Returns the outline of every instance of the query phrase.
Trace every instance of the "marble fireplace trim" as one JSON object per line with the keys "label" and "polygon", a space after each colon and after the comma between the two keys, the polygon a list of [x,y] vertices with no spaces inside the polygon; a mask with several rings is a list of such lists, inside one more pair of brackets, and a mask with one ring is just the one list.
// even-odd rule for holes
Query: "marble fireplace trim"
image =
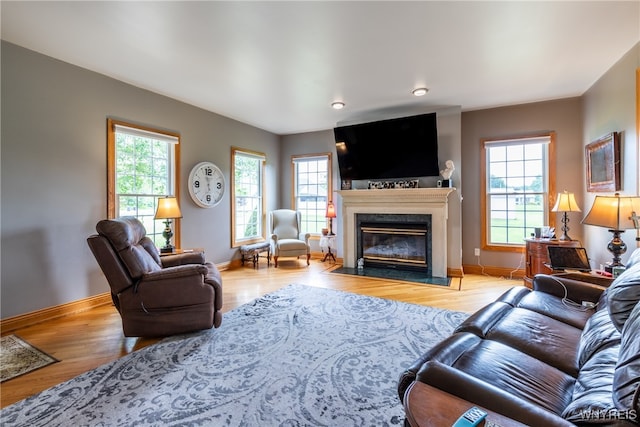
{"label": "marble fireplace trim", "polygon": [[421,188],[417,189],[387,189],[365,190],[344,190],[337,192],[342,198],[342,210],[343,260],[345,267],[356,268],[356,214],[431,214],[432,236],[432,275],[436,277],[447,277],[447,231],[448,209],[448,195],[456,189],[453,188]]}

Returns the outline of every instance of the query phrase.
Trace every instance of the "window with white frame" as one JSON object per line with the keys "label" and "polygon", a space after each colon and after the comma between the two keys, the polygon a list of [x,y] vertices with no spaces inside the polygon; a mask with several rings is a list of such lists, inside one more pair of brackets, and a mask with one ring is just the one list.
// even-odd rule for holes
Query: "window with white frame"
{"label": "window with white frame", "polygon": [[[108,213],[109,219],[124,216],[133,216],[139,219],[144,225],[148,235],[158,247],[164,246],[166,240],[161,236],[165,227],[164,220],[154,220],[158,197],[177,196],[177,162],[180,138],[176,134],[108,119],[108,178],[109,184]],[[175,245],[179,246],[179,220],[174,220],[173,228]]]}
{"label": "window with white frame", "polygon": [[326,211],[327,203],[330,199],[331,189],[331,157],[330,153],[299,156],[292,156],[293,186],[293,209],[300,211],[302,219],[302,231],[320,235],[322,228],[327,227]]}
{"label": "window with white frame", "polygon": [[518,248],[524,245],[524,239],[530,236],[534,228],[549,224],[549,195],[554,194],[554,161],[553,157],[555,134],[552,132],[547,134],[507,139],[483,139],[482,162],[484,166],[482,199],[483,247],[487,249],[509,250],[509,248]]}
{"label": "window with white frame", "polygon": [[266,160],[265,154],[232,147],[232,222],[232,243],[233,247],[265,240],[265,203],[263,195],[264,191],[264,168]]}

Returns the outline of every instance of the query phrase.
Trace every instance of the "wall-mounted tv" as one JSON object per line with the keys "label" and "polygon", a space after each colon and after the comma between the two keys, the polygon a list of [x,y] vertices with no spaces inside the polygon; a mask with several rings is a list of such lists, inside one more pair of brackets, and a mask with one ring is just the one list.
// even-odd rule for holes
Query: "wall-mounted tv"
{"label": "wall-mounted tv", "polygon": [[432,176],[439,176],[438,153],[438,140],[436,120],[436,112],[420,115],[338,127],[334,128],[334,133],[341,180],[387,179]]}

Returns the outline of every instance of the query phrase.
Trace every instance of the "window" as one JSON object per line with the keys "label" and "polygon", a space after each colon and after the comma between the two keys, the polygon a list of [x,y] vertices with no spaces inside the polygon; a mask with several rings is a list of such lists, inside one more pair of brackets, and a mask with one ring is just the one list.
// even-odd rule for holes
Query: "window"
{"label": "window", "polygon": [[265,208],[263,195],[264,191],[264,168],[266,157],[264,153],[252,152],[232,147],[232,201],[232,243],[233,247],[265,240]]}
{"label": "window", "polygon": [[[108,217],[135,216],[144,224],[148,235],[158,247],[164,246],[165,242],[162,233],[165,227],[164,221],[154,219],[158,198],[170,195],[178,198],[177,169],[179,154],[179,135],[108,119]],[[180,226],[177,218],[172,227],[174,234],[174,244],[179,247]]]}
{"label": "window", "polygon": [[549,195],[554,193],[554,147],[555,133],[508,139],[483,140],[482,160],[485,170],[483,174],[482,220],[483,226],[482,241],[484,249],[507,250],[517,250],[524,245],[524,239],[530,236],[534,228],[549,224],[555,219],[550,217]]}
{"label": "window", "polygon": [[326,211],[327,203],[330,199],[331,189],[331,156],[329,152],[325,154],[321,154],[302,156],[292,156],[293,182],[293,208],[301,212],[302,220],[302,231],[310,233],[315,233],[320,234],[322,229],[327,227]]}

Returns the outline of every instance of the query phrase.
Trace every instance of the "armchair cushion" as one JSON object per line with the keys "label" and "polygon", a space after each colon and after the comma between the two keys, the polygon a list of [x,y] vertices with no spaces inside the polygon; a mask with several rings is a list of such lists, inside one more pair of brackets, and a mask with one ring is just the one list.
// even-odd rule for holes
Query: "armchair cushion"
{"label": "armchair cushion", "polygon": [[271,233],[277,236],[277,239],[299,239],[300,235],[300,228],[298,212],[286,209],[282,209],[271,212]]}

